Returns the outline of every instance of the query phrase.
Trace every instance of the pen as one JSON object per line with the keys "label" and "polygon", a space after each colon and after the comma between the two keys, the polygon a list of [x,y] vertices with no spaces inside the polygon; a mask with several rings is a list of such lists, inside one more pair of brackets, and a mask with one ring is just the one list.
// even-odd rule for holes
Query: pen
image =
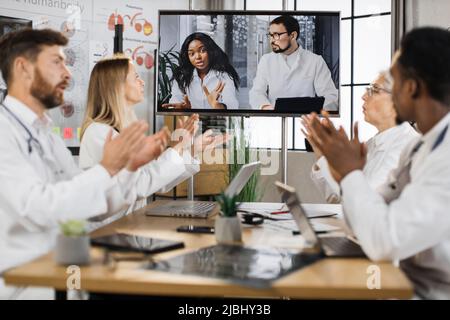
{"label": "pen", "polygon": [[[299,235],[301,234],[300,231],[294,230],[296,231],[292,231],[292,234],[295,235]],[[328,232],[326,231],[317,231],[314,233],[319,234],[324,234]]]}
{"label": "pen", "polygon": [[291,212],[289,211],[274,211],[276,212],[272,212],[270,213],[275,215],[278,214],[286,214]]}

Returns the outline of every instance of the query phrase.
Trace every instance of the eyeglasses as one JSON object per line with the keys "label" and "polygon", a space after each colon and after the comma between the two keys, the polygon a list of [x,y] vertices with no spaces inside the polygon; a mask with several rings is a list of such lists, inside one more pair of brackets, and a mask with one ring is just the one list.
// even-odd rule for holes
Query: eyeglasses
{"label": "eyeglasses", "polygon": [[285,32],[279,33],[276,32],[272,34],[270,33],[269,33],[265,35],[270,39],[279,40],[281,36],[281,35],[286,34],[289,32]]}
{"label": "eyeglasses", "polygon": [[379,94],[381,92],[385,92],[389,94],[393,93],[392,92],[386,89],[378,87],[378,86],[371,85],[365,88],[368,96],[371,97],[375,94]]}

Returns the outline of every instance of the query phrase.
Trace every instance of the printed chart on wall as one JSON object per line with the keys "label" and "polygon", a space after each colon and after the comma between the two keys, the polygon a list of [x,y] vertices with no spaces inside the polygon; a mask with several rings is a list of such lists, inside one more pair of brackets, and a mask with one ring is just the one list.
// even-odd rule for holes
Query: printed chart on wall
{"label": "printed chart on wall", "polygon": [[54,126],[53,131],[63,137],[68,146],[78,146],[79,142],[78,135],[80,124],[84,115],[84,110],[87,87],[89,77],[88,60],[88,53],[92,12],[92,6],[91,1],[73,1],[69,0],[63,1],[29,0],[1,0],[0,5],[1,16],[10,18],[31,20],[33,28],[37,29],[50,28],[60,31],[69,38],[69,42],[68,46],[64,48],[64,52],[67,57],[67,65],[73,75],[73,77],[65,93],[65,103],[61,106],[51,111],[49,115],[53,118]]}
{"label": "printed chart on wall", "polygon": [[51,110],[51,116],[55,123],[54,131],[62,136],[68,146],[79,146],[79,128],[84,115],[86,95],[88,87],[89,76],[88,61],[89,35],[89,22],[83,23],[63,19],[57,19],[53,18],[46,23],[38,26],[40,28],[48,27],[60,30],[65,36],[69,38],[69,45],[63,49],[66,57],[66,64],[73,75],[65,93],[65,103],[56,110]]}
{"label": "printed chart on wall", "polygon": [[[67,146],[78,147],[80,128],[84,116],[89,78],[90,73],[96,62],[103,58],[112,56],[113,50],[114,24],[119,23],[124,24],[123,45],[124,53],[132,59],[139,74],[146,81],[146,97],[153,97],[153,86],[154,52],[157,42],[157,30],[155,30],[157,22],[158,8],[168,6],[161,1],[149,1],[139,0],[126,2],[121,0],[1,0],[0,5],[1,16],[19,19],[27,19],[32,21],[33,28],[51,28],[63,32],[69,39],[69,44],[64,50],[67,60],[67,65],[73,76],[70,84],[65,93],[65,103],[49,113],[54,122],[54,132],[60,135],[65,141]],[[148,100],[136,106],[148,113]],[[149,114],[143,114],[147,119]]]}
{"label": "printed chart on wall", "polygon": [[151,107],[149,107],[153,102],[153,76],[155,62],[154,57],[154,51],[157,47],[157,30],[155,30],[157,23],[158,8],[162,1],[149,1],[97,0],[93,2],[93,16],[94,24],[93,28],[96,34],[95,38],[103,40],[91,43],[90,65],[91,69],[106,51],[107,56],[113,55],[113,41],[115,24],[123,24],[123,51],[133,62],[139,75],[145,82],[145,100],[135,107],[138,117],[149,120]]}
{"label": "printed chart on wall", "polygon": [[96,28],[97,32],[102,32],[105,38],[111,37],[114,33],[115,24],[121,24],[124,26],[123,43],[123,49],[125,54],[131,57],[135,64],[143,71],[152,69],[154,65],[153,51],[156,45],[156,38],[154,26],[157,21],[155,16],[151,17],[149,10],[145,10],[142,6],[124,3],[124,1],[118,1],[121,5],[113,8],[111,1],[106,0],[94,1],[94,19],[97,24],[100,24],[100,28]]}

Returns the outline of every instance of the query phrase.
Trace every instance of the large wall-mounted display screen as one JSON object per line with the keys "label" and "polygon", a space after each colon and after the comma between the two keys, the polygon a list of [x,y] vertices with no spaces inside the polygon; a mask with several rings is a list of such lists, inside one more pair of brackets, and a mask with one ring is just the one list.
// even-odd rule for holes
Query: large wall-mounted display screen
{"label": "large wall-mounted display screen", "polygon": [[158,92],[156,107],[158,114],[186,114],[197,112],[204,114],[268,116],[290,116],[308,113],[313,110],[325,109],[336,115],[339,115],[340,97],[340,12],[222,11],[218,12],[204,11],[159,11],[159,35],[156,92]]}

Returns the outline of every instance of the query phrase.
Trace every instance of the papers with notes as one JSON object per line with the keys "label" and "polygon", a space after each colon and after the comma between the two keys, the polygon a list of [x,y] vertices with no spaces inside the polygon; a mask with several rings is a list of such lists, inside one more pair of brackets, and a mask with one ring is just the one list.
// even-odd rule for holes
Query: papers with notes
{"label": "papers with notes", "polygon": [[[292,234],[292,231],[298,231],[298,228],[294,220],[273,221],[269,220],[265,220],[263,226],[265,230],[276,232],[283,232]],[[319,233],[329,232],[341,230],[339,228],[325,223],[321,223],[313,221],[310,222],[314,230]]]}
{"label": "papers with notes", "polygon": [[257,202],[240,202],[238,206],[239,209],[249,211],[261,211],[272,212],[279,211],[288,210],[287,206],[283,203],[277,203]]}
{"label": "papers with notes", "polygon": [[[281,212],[290,211],[284,203],[275,203],[253,202],[243,202],[239,204],[238,208],[243,211],[248,212],[252,212],[264,215],[269,217],[289,220],[292,219],[291,213],[273,214],[275,212]],[[322,218],[336,216],[342,216],[342,206],[338,204],[337,205],[331,204],[301,204],[309,218]]]}

